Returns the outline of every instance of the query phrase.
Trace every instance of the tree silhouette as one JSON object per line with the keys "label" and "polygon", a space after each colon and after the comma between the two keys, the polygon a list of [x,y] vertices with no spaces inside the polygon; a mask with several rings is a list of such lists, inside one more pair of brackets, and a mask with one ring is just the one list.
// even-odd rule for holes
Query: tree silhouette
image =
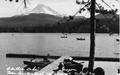
{"label": "tree silhouette", "polygon": [[[112,6],[114,7],[115,5],[110,6],[109,4],[108,4],[103,0],[100,1],[103,3],[111,9],[106,9],[106,8],[96,1],[95,6],[95,13],[97,13],[101,14],[106,18],[108,18],[104,15],[108,14],[112,16],[112,18],[110,18],[114,21],[117,19],[116,14],[118,11],[117,7],[116,9],[111,8],[113,7]],[[82,5],[78,11],[72,16],[65,17],[67,16],[63,17],[64,18],[57,23],[59,24],[63,24],[61,23],[69,22],[74,19],[77,14],[80,14],[85,11],[89,11],[90,13],[91,9],[90,7],[91,5],[91,0],[85,0],[87,1],[83,0],[76,0],[76,4],[78,5]],[[106,26],[106,27],[103,28],[106,29],[109,33],[113,33],[110,28]],[[114,1],[119,1],[117,0],[116,0]],[[111,23],[109,22],[108,22],[109,24]],[[97,18],[96,20],[98,20]]]}

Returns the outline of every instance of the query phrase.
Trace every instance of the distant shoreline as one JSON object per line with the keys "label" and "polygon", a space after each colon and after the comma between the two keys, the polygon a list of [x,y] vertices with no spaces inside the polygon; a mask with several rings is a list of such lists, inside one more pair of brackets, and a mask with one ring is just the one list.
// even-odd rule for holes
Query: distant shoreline
{"label": "distant shoreline", "polygon": [[[44,55],[40,55],[28,54],[15,54],[9,53],[5,55],[7,56],[5,57],[10,58],[41,58],[48,57]],[[99,57],[95,57],[95,61],[106,61],[115,62],[119,62],[120,61],[119,58],[111,58]],[[70,56],[75,60],[89,60],[89,57],[84,57],[74,56]],[[49,58],[56,59],[57,59],[61,56],[49,56]]]}
{"label": "distant shoreline", "polygon": [[[77,34],[75,33],[79,34],[77,33],[86,34],[90,34],[90,32],[88,33],[89,32],[84,33],[82,32],[78,32],[74,33],[73,31],[73,33],[69,33],[65,32],[66,33],[56,32],[0,32],[1,33],[55,33],[68,34]],[[104,33],[97,32],[95,33],[102,34],[110,34],[110,33],[106,33],[102,32]],[[120,34],[120,33],[111,33],[113,34]]]}

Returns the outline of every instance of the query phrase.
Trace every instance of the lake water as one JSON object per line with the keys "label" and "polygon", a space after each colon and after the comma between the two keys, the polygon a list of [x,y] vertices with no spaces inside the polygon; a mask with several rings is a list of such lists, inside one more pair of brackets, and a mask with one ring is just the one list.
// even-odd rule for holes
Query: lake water
{"label": "lake water", "polygon": [[[12,58],[6,58],[6,53],[11,53],[32,54],[47,55],[49,53],[51,55],[57,55],[64,56],[62,55],[75,56],[89,56],[90,44],[89,34],[77,34],[75,33],[66,35],[69,37],[67,38],[59,38],[64,34],[58,33],[0,33],[0,60],[1,58],[0,65],[0,74],[5,75],[7,75],[7,70],[5,70],[9,67],[24,67],[23,60],[27,60],[29,59]],[[107,34],[96,34],[96,38],[95,55],[97,57],[110,57],[117,58],[120,56],[115,53],[120,53],[119,51],[120,43],[116,41],[116,38],[120,37],[118,35],[114,35],[110,36]],[[77,40],[75,39],[80,37],[84,37],[86,39],[84,40]],[[117,66],[116,68],[115,65],[119,63],[115,63],[111,62],[113,63],[113,67],[115,67],[115,72],[118,72],[117,71]],[[107,74],[110,75],[114,75],[112,74]],[[115,74],[117,73],[113,73]]]}

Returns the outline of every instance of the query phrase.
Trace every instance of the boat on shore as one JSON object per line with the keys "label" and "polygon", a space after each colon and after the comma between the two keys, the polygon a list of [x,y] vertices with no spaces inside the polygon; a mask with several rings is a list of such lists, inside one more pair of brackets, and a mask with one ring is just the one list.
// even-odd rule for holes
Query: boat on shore
{"label": "boat on shore", "polygon": [[47,59],[42,60],[44,61],[33,61],[31,58],[31,61],[23,61],[23,62],[26,66],[25,65],[24,70],[32,69],[30,70],[35,69],[40,70],[41,69],[51,63],[52,62]]}

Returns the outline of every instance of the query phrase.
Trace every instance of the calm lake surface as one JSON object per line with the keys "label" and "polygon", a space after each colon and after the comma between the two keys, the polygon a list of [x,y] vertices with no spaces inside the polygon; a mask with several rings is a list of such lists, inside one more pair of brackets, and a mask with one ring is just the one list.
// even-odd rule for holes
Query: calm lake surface
{"label": "calm lake surface", "polygon": [[[51,55],[69,56],[89,56],[90,44],[90,35],[88,34],[81,34],[76,33],[70,34],[67,35],[68,38],[59,38],[64,35],[60,33],[0,33],[0,60],[1,58],[0,65],[0,75],[6,75],[8,74],[6,69],[9,67],[18,67],[18,66],[22,68],[24,67],[23,60],[29,60],[29,59],[11,58],[6,58],[6,53],[11,53],[32,54],[47,55],[49,53]],[[95,56],[98,57],[110,57],[117,58],[120,56],[116,54],[119,53],[119,52],[120,42],[115,41],[117,40],[115,39],[120,37],[119,36],[115,34],[111,36],[110,36],[107,34],[96,34],[96,38],[95,43],[96,41],[95,52]],[[115,70],[113,74],[106,74],[107,75],[116,75],[117,69],[118,67],[115,65],[119,63],[114,63],[112,62],[110,63],[112,67],[109,68],[115,67]],[[76,40],[76,38],[78,38],[81,37],[85,38],[85,40]],[[106,61],[105,63],[107,63]],[[109,71],[107,72],[109,73]],[[106,67],[107,69],[107,66]]]}

